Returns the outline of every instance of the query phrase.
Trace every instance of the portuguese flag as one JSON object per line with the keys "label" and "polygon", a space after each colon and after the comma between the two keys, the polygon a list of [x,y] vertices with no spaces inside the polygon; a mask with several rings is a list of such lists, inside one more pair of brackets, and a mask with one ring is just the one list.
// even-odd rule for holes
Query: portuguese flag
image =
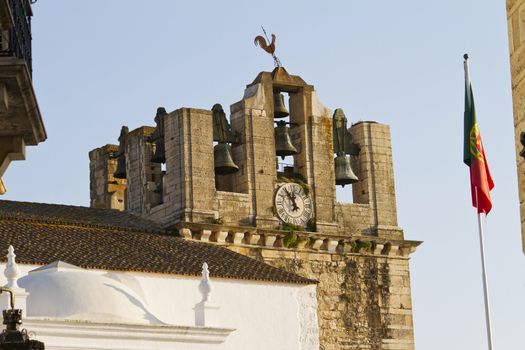
{"label": "portuguese flag", "polygon": [[468,55],[465,55],[464,67],[465,69],[465,101],[464,124],[464,162],[470,169],[470,175],[472,199],[473,206],[477,208],[478,213],[488,214],[492,207],[490,192],[494,185],[489,169],[478,125],[476,119],[473,94],[470,79],[468,60]]}

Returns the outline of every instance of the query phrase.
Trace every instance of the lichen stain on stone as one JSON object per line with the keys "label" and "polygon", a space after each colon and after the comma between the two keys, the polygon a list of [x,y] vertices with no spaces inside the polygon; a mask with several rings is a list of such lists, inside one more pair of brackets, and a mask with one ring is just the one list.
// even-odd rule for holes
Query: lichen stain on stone
{"label": "lichen stain on stone", "polygon": [[329,154],[329,158],[334,156],[333,155],[333,146],[332,125],[331,120],[332,119],[324,117],[320,118],[320,123],[322,126],[322,131],[326,136],[326,148]]}

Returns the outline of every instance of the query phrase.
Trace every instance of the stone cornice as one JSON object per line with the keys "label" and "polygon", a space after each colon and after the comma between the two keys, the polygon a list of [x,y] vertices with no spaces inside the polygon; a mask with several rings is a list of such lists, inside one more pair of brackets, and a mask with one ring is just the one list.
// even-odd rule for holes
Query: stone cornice
{"label": "stone cornice", "polygon": [[402,239],[390,239],[383,237],[364,235],[356,235],[326,234],[315,232],[260,229],[253,227],[240,227],[210,224],[190,223],[178,223],[171,228],[185,239],[230,246],[285,250],[296,251],[323,252],[333,254],[350,254],[371,255],[408,258],[422,242]]}

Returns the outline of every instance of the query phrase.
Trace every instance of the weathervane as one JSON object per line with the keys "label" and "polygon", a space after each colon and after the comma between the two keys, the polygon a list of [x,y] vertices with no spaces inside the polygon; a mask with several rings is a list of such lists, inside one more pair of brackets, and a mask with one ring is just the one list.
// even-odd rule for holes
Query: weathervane
{"label": "weathervane", "polygon": [[265,37],[261,36],[260,35],[255,37],[254,42],[255,46],[259,46],[268,53],[272,55],[274,62],[275,67],[282,67],[281,63],[279,59],[275,54],[275,41],[276,37],[275,34],[271,34],[272,39],[270,43],[270,41],[265,30],[263,26],[261,26],[262,29]]}

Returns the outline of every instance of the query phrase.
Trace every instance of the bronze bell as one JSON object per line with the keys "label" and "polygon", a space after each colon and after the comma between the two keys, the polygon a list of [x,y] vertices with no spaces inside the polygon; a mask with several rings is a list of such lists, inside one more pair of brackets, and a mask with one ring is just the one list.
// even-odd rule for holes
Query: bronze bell
{"label": "bronze bell", "polygon": [[116,178],[122,179],[126,178],[126,161],[125,154],[122,154],[117,157],[117,168],[114,174],[112,175]]}
{"label": "bronze bell", "polygon": [[283,118],[288,116],[289,114],[284,102],[284,95],[278,92],[273,93],[274,107],[274,118]]}
{"label": "bronze bell", "polygon": [[122,126],[119,138],[118,137],[119,144],[117,152],[113,154],[112,158],[117,158],[117,168],[113,176],[116,178],[122,179],[126,178],[126,159],[125,152],[127,137],[129,130],[127,126]]}
{"label": "bronze bell", "polygon": [[292,143],[289,133],[289,129],[284,122],[277,122],[277,126],[274,130],[275,141],[276,155],[284,159],[285,156],[298,154],[299,153],[295,147]]}
{"label": "bronze bell", "polygon": [[151,162],[158,163],[164,163],[166,162],[165,155],[164,138],[160,138],[155,141],[155,151],[151,159]]}
{"label": "bronze bell", "polygon": [[359,179],[354,173],[351,167],[350,156],[344,155],[338,155],[335,159],[335,171],[336,185],[342,185],[343,187],[347,184],[351,184],[357,182]]}
{"label": "bronze bell", "polygon": [[231,155],[231,147],[226,143],[218,143],[214,148],[214,165],[216,173],[220,175],[231,174],[237,172],[239,169],[237,165],[234,162]]}

